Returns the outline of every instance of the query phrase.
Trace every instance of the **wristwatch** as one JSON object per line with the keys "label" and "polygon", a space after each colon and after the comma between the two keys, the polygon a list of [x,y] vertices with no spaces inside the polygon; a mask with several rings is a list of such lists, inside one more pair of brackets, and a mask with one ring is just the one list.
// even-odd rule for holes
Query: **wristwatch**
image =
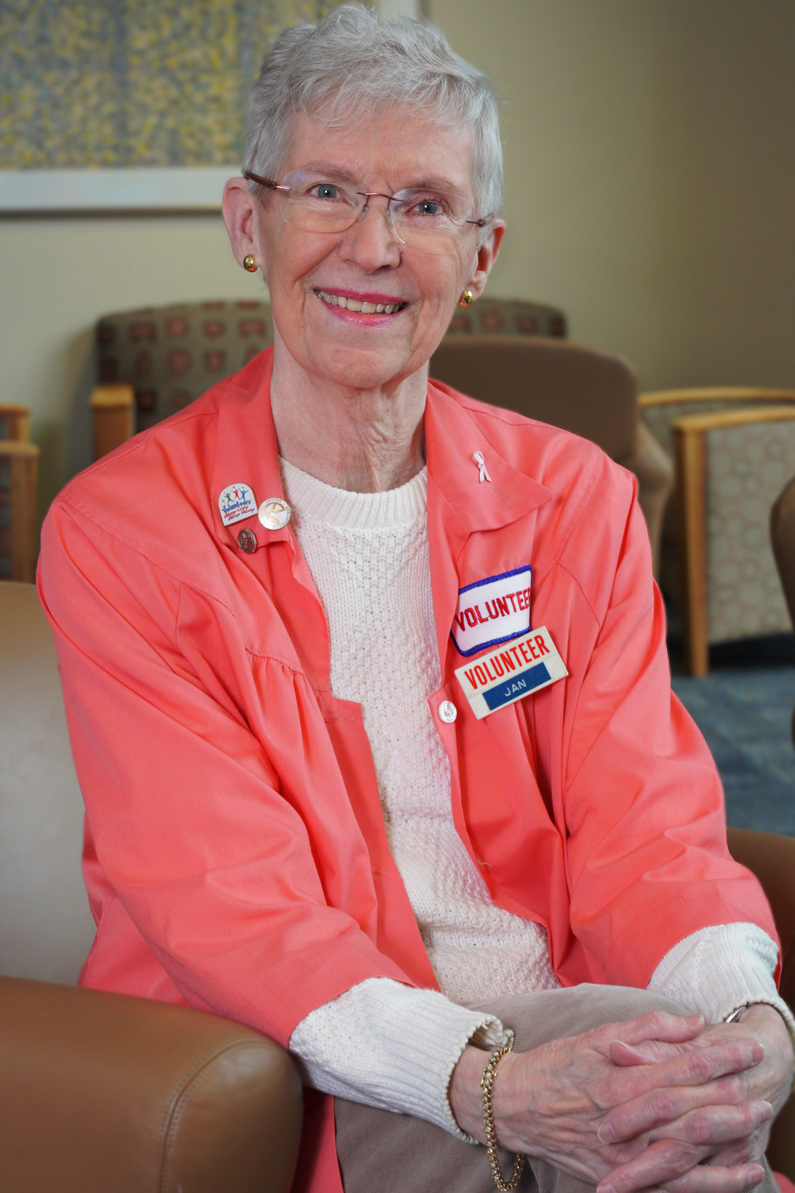
{"label": "wristwatch", "polygon": [[739,1006],[724,1019],[724,1023],[732,1023],[739,1022],[744,1014],[753,1004],[746,1003]]}

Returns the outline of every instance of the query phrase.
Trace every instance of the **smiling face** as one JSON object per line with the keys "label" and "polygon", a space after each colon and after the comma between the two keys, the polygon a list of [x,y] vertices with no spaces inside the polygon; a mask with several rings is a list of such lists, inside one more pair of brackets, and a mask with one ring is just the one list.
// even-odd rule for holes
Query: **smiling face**
{"label": "smiling face", "polygon": [[[265,205],[254,202],[247,228],[256,260],[268,283],[275,326],[277,358],[285,350],[304,373],[350,388],[389,387],[422,369],[440,341],[464,288],[470,286],[477,297],[484,285],[503,229],[497,220],[483,249],[477,250],[477,228],[467,224],[455,255],[432,255],[400,242],[385,217],[386,199],[373,197],[364,216],[345,232],[307,232],[284,221],[281,195],[269,194]],[[331,129],[319,119],[300,114],[294,118],[292,143],[279,177],[310,168],[319,181],[327,177],[364,184],[354,188],[387,195],[433,182],[435,187],[465,196],[468,217],[479,217],[471,184],[471,146],[468,131],[444,128],[422,117],[407,118],[405,109],[377,112],[370,121],[349,131]]]}

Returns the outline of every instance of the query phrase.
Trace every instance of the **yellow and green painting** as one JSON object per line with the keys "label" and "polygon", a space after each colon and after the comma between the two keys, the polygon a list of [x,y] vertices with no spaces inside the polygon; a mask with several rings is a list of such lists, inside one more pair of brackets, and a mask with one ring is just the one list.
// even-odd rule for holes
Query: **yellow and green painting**
{"label": "yellow and green painting", "polygon": [[266,52],[282,27],[301,21],[316,21],[342,0],[0,0],[0,168],[12,170],[67,168],[201,166],[224,165],[242,159],[244,118],[248,95]]}

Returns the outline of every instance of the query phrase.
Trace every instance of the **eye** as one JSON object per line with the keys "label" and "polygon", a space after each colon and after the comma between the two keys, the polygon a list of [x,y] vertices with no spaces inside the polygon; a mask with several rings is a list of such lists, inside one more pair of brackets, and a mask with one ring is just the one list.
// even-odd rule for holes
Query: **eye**
{"label": "eye", "polygon": [[433,199],[425,199],[419,201],[415,206],[417,214],[433,216],[446,213],[444,206],[440,201]]}
{"label": "eye", "polygon": [[347,193],[339,185],[328,182],[317,182],[308,186],[304,192],[304,196],[312,199],[316,199],[326,203],[343,203],[350,202],[350,198]]}
{"label": "eye", "polygon": [[401,205],[403,210],[408,217],[438,221],[451,218],[452,215],[449,202],[441,196],[427,193],[421,193],[407,196]]}

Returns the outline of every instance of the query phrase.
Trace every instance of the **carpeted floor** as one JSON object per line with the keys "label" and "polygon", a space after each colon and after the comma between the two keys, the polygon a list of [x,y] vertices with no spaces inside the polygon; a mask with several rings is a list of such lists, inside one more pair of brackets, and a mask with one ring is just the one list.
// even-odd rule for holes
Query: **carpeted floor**
{"label": "carpeted floor", "polygon": [[795,750],[790,729],[795,701],[795,641],[790,637],[777,637],[712,648],[710,673],[701,680],[683,676],[674,644],[671,650],[674,689],[702,730],[720,770],[726,794],[728,824],[795,836]]}

